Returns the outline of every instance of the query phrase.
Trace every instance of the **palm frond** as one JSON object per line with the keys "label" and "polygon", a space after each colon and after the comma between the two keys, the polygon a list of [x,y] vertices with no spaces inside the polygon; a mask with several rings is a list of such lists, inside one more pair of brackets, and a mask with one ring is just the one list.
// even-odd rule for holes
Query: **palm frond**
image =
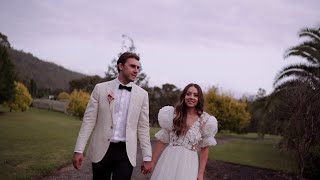
{"label": "palm frond", "polygon": [[304,58],[309,62],[313,64],[320,64],[320,43],[306,42],[299,45],[300,46],[295,46],[290,48],[287,50],[286,50],[284,58],[288,58],[290,56],[300,56]]}
{"label": "palm frond", "polygon": [[281,80],[287,77],[298,77],[312,79],[312,81],[319,81],[320,77],[319,74],[320,68],[319,68],[320,66],[317,66],[305,64],[295,64],[284,67],[280,72],[279,72],[275,79],[274,85],[278,83]]}
{"label": "palm frond", "polygon": [[315,41],[316,41],[320,42],[320,28],[305,28],[301,30],[300,29],[299,36],[300,37],[307,37],[313,39]]}

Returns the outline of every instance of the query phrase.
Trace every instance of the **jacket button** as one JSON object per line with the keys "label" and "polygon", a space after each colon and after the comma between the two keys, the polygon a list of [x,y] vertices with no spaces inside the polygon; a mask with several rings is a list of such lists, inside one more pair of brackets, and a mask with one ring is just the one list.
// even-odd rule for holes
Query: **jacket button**
{"label": "jacket button", "polygon": [[111,129],[113,129],[113,126],[111,126]]}
{"label": "jacket button", "polygon": [[110,139],[108,139],[106,140],[110,141]]}

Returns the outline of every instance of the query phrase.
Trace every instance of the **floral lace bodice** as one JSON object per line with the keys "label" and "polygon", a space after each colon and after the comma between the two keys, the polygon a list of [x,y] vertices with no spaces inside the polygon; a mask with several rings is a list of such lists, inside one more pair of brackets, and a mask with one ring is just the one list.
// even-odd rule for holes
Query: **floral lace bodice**
{"label": "floral lace bodice", "polygon": [[162,129],[158,133],[154,134],[157,139],[172,146],[183,146],[188,149],[194,151],[198,151],[201,147],[212,146],[216,145],[216,141],[214,137],[217,132],[217,121],[215,117],[211,116],[205,112],[201,115],[187,131],[185,135],[179,137],[172,131],[174,114],[174,107],[170,106],[166,106],[159,110],[158,119],[159,123]]}

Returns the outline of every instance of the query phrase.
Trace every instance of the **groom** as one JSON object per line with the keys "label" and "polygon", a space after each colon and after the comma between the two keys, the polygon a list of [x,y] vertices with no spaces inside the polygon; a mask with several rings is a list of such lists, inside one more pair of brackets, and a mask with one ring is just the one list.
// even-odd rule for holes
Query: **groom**
{"label": "groom", "polygon": [[117,62],[117,67],[119,74],[117,78],[111,81],[97,84],[92,93],[84,115],[82,124],[75,147],[73,159],[73,165],[78,171],[84,158],[83,152],[91,134],[91,141],[87,151],[87,155],[92,162],[93,179],[106,179],[121,180],[129,180],[132,174],[133,168],[136,164],[137,146],[137,140],[138,138],[142,150],[143,162],[142,166],[145,171],[151,171],[153,166],[151,162],[151,148],[149,130],[149,105],[147,92],[133,83],[137,76],[139,69],[139,56],[134,53],[128,52],[124,52],[119,58]]}

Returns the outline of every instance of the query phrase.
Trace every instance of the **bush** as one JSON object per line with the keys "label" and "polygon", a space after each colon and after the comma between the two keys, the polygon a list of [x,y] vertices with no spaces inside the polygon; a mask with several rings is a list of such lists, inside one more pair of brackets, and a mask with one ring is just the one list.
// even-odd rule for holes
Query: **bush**
{"label": "bush", "polygon": [[247,103],[245,102],[238,101],[229,96],[225,95],[219,95],[216,89],[212,88],[208,92],[205,96],[205,109],[208,113],[213,115],[217,118],[219,127],[219,130],[229,130],[235,132],[240,132],[248,125],[250,117],[250,114],[246,111]]}
{"label": "bush", "polygon": [[305,169],[304,173],[307,178],[314,179],[319,179],[320,177],[320,171],[319,166],[320,168],[320,145],[319,145],[312,148],[311,147],[309,153],[309,157],[306,162]]}
{"label": "bush", "polygon": [[59,100],[69,100],[70,99],[70,95],[66,92],[63,92],[59,93],[59,94],[57,98]]}
{"label": "bush", "polygon": [[13,110],[18,110],[25,111],[28,109],[32,102],[32,98],[28,90],[22,83],[16,82],[15,83],[15,95],[14,100],[7,102],[6,105],[10,108],[10,112]]}
{"label": "bush", "polygon": [[81,90],[75,90],[71,93],[70,97],[70,101],[68,106],[67,111],[73,115],[76,116],[80,117],[80,119],[83,117],[85,110],[89,100],[90,96],[88,93],[84,92]]}

